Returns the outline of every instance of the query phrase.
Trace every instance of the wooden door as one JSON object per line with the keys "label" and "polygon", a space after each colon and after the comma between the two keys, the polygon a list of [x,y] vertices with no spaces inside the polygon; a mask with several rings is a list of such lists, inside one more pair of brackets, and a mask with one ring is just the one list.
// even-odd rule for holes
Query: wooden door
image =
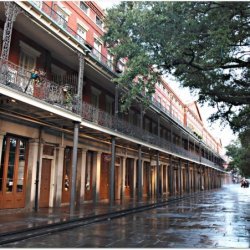
{"label": "wooden door", "polygon": [[43,159],[42,162],[41,179],[40,192],[39,207],[49,207],[50,190],[51,176],[51,160],[49,159]]}
{"label": "wooden door", "polygon": [[101,200],[105,199],[109,199],[109,170],[111,161],[111,156],[107,154],[102,154],[101,168],[100,187],[100,198]]}
{"label": "wooden door", "polygon": [[0,166],[0,208],[20,208],[25,206],[25,199],[26,183],[28,150],[28,145],[25,139],[10,135],[4,137],[3,143],[2,154],[2,158]]}

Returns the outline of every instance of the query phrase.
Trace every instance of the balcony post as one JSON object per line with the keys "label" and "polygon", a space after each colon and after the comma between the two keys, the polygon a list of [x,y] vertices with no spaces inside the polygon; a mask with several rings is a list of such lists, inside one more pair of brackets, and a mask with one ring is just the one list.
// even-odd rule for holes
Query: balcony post
{"label": "balcony post", "polygon": [[156,197],[159,198],[160,196],[160,173],[159,158],[159,151],[157,151],[156,160],[156,172],[157,170],[156,177],[156,183],[157,181],[156,186]]}
{"label": "balcony post", "polygon": [[76,192],[76,184],[77,166],[77,155],[78,139],[79,129],[80,123],[78,122],[74,122],[74,131],[73,148],[73,152],[72,167],[72,171],[71,186],[70,203],[70,214],[72,215],[74,211],[76,203],[76,198],[75,200]]}
{"label": "balcony post", "polygon": [[136,169],[137,167],[137,160],[138,159],[134,158],[133,163],[133,191],[132,195],[135,200],[136,194],[136,183],[137,175],[136,177],[137,173]]}
{"label": "balcony post", "polygon": [[170,195],[173,195],[173,172],[172,159],[172,155],[170,155],[169,162],[169,189]]}
{"label": "balcony post", "polygon": [[201,163],[200,166],[200,190],[203,190],[204,189],[203,182],[203,171]]}
{"label": "balcony post", "polygon": [[43,129],[40,125],[39,130],[38,147],[37,155],[36,168],[35,186],[35,200],[34,209],[37,213],[39,206],[39,178],[40,174],[41,162],[42,143],[42,133]]}
{"label": "balcony post", "polygon": [[187,161],[187,192],[190,193],[190,170],[189,161]]}
{"label": "balcony post", "polygon": [[20,14],[22,11],[20,7],[15,4],[16,3],[9,1],[5,1],[7,2],[4,2],[5,11],[6,19],[4,26],[3,35],[3,42],[2,47],[1,58],[5,60],[8,60],[12,33],[13,27],[14,22],[18,14]]}
{"label": "balcony post", "polygon": [[119,89],[118,85],[116,85],[115,90],[115,114],[114,114],[117,119],[119,112]]}
{"label": "balcony post", "polygon": [[110,206],[112,206],[114,201],[114,181],[115,165],[115,157],[116,159],[115,145],[116,143],[115,138],[113,135],[111,138],[111,161],[110,172],[109,189],[109,200]]}
{"label": "balcony post", "polygon": [[196,167],[194,162],[193,165],[193,172],[194,186],[193,184],[194,193],[196,190],[196,181],[197,183],[196,176]]}
{"label": "balcony post", "polygon": [[141,200],[142,196],[142,154],[141,145],[139,145],[138,148],[138,180],[137,178],[138,182],[138,200]]}
{"label": "balcony post", "polygon": [[119,107],[119,89],[118,85],[116,85],[115,90],[115,110],[114,114],[115,122],[114,126],[116,130],[117,129],[118,123]]}
{"label": "balcony post", "polygon": [[[82,114],[82,104],[83,86],[84,70],[84,63],[85,59],[83,54],[82,53],[78,53],[79,65],[78,81],[77,98],[77,104],[80,106],[76,107],[79,108],[79,114]],[[78,103],[79,101],[79,104]]]}
{"label": "balcony post", "polygon": [[182,192],[182,164],[181,166],[182,163],[180,158],[179,157],[178,166],[179,164],[178,168],[179,172],[178,170],[179,174],[179,193],[181,196]]}

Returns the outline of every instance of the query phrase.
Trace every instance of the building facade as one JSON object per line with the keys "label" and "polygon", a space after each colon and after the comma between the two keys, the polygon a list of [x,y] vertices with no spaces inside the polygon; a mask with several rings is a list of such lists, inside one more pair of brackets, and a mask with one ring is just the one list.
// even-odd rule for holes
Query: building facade
{"label": "building facade", "polygon": [[70,204],[73,208],[76,204],[92,202],[124,200],[134,198],[140,199],[188,193],[200,190],[220,187],[227,176],[223,168],[223,159],[221,155],[221,143],[214,139],[204,126],[196,103],[184,104],[164,80],[157,84],[156,91],[149,109],[144,110],[138,101],[133,103],[127,115],[120,112],[119,101],[122,91],[112,82],[112,78],[119,76],[125,68],[124,60],[119,61],[115,66],[113,55],[105,48],[101,38],[104,32],[103,22],[104,12],[96,3],[77,1],[69,2],[53,1],[17,1],[0,3],[1,60],[0,89],[0,209],[19,208],[32,209],[42,207],[57,207]]}

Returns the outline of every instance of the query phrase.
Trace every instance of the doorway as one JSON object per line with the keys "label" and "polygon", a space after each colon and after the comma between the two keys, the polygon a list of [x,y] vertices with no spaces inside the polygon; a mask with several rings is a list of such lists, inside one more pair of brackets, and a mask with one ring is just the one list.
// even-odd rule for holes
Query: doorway
{"label": "doorway", "polygon": [[25,199],[26,183],[28,151],[28,143],[26,139],[22,138],[12,135],[6,135],[3,139],[2,157],[0,167],[0,208],[21,208],[25,206]]}
{"label": "doorway", "polygon": [[45,207],[49,207],[50,192],[51,174],[51,159],[43,159],[42,162],[41,178],[40,193],[39,203],[39,207],[43,208]]}

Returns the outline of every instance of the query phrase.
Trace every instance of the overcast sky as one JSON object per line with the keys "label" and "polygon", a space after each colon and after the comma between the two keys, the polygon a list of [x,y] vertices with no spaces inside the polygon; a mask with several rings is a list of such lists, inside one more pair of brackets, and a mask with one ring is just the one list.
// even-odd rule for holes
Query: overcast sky
{"label": "overcast sky", "polygon": [[[219,121],[212,124],[210,124],[207,120],[211,114],[217,112],[217,110],[212,108],[207,105],[206,105],[202,107],[198,104],[200,108],[202,118],[205,125],[208,130],[215,138],[223,140],[222,141],[222,143],[223,147],[227,146],[231,141],[236,139],[236,137],[228,125],[224,126],[221,126]],[[168,82],[170,86],[178,95],[184,102],[188,102],[197,100],[199,98],[196,96],[192,96],[189,91],[188,88],[184,88],[186,89],[180,87],[179,83],[171,79],[168,79],[167,83]],[[108,1],[102,0],[94,0],[104,9],[109,8],[116,4],[120,3],[122,1],[116,0],[106,0]]]}

